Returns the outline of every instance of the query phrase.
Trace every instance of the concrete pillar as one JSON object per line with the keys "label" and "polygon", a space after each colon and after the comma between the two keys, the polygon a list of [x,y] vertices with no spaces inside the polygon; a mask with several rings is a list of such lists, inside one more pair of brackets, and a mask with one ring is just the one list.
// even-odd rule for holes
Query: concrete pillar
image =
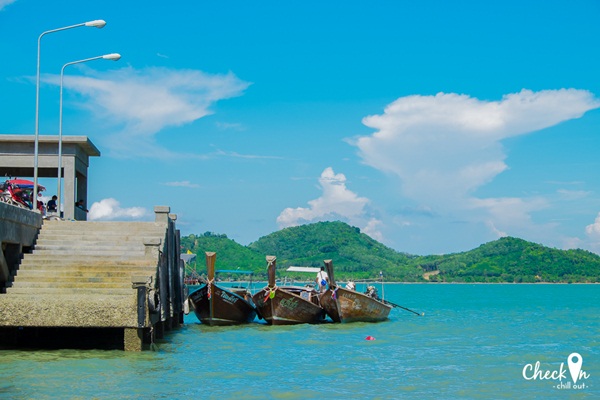
{"label": "concrete pillar", "polygon": [[10,272],[8,264],[5,258],[3,248],[5,246],[1,246],[3,247],[0,247],[0,287],[3,287],[5,283],[9,280],[10,276]]}
{"label": "concrete pillar", "polygon": [[61,200],[64,205],[64,219],[75,219],[75,212],[76,192],[76,175],[75,166],[73,160],[69,159],[65,159],[63,164],[64,178],[64,182],[63,189],[64,193]]}
{"label": "concrete pillar", "polygon": [[124,328],[124,351],[143,351],[143,337],[144,333],[142,328]]}
{"label": "concrete pillar", "polygon": [[170,208],[169,206],[156,206],[154,207],[155,217],[155,222],[160,223],[168,223]]}
{"label": "concrete pillar", "polygon": [[81,173],[77,173],[76,175],[77,181],[76,186],[77,184],[76,193],[77,193],[75,201],[82,200],[84,201],[84,205],[87,209],[89,207],[87,197],[87,177]]}
{"label": "concrete pillar", "polygon": [[164,327],[164,323],[161,321],[160,321],[154,325],[154,330],[155,338],[158,339],[163,339],[165,330]]}

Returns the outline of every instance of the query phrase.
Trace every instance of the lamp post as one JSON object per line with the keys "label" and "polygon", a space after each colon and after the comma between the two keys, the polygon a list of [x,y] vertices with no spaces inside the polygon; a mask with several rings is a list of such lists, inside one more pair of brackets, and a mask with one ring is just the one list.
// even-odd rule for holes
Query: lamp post
{"label": "lamp post", "polygon": [[59,128],[58,151],[58,175],[57,196],[58,200],[57,205],[57,210],[60,218],[61,191],[62,169],[62,125],[63,85],[64,71],[66,67],[72,65],[100,59],[111,60],[116,61],[120,59],[121,55],[117,53],[111,53],[104,55],[75,61],[64,64],[61,70],[60,79],[60,90],[59,113]]}
{"label": "lamp post", "polygon": [[70,29],[80,27],[90,27],[103,28],[107,23],[103,20],[95,20],[87,22],[46,31],[41,34],[38,39],[37,52],[37,61],[36,84],[36,102],[35,125],[34,154],[34,182],[33,195],[34,201],[32,201],[32,208],[37,211],[38,171],[38,159],[39,137],[39,100],[40,78],[40,46],[42,37],[47,34]]}

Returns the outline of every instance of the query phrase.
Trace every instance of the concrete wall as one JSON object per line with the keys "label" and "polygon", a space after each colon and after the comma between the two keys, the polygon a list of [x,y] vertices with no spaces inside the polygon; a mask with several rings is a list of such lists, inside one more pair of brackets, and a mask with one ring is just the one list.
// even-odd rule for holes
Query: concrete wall
{"label": "concrete wall", "polygon": [[42,225],[42,218],[41,214],[15,206],[0,202],[0,242],[1,246],[0,257],[0,289],[4,288],[6,282],[9,278],[11,273],[19,263],[23,249],[32,247]]}

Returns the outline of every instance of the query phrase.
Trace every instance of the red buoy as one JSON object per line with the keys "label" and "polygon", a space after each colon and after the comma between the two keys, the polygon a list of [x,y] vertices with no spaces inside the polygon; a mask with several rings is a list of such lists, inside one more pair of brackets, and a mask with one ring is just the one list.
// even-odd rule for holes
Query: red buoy
{"label": "red buoy", "polygon": [[368,341],[372,341],[376,340],[375,337],[371,336],[368,336],[364,339]]}

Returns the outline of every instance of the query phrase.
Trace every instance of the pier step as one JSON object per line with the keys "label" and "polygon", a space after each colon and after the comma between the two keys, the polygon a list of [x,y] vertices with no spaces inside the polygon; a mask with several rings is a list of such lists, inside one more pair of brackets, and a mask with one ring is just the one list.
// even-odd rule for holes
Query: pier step
{"label": "pier step", "polygon": [[63,247],[69,245],[78,245],[83,246],[98,245],[102,245],[106,246],[111,245],[120,245],[122,246],[139,245],[143,244],[145,240],[159,236],[147,235],[140,235],[136,236],[126,235],[116,235],[108,237],[102,235],[94,236],[81,236],[73,235],[69,236],[65,235],[44,235],[39,237],[36,243],[36,248],[40,248],[43,246],[58,246]]}
{"label": "pier step", "polygon": [[6,289],[9,294],[13,289],[30,288],[42,288],[71,289],[80,288],[103,289],[131,289],[132,285],[131,282],[127,283],[122,280],[107,282],[103,279],[99,279],[98,281],[90,281],[84,280],[74,281],[32,281],[20,282]]}
{"label": "pier step", "polygon": [[7,295],[33,295],[31,294],[40,295],[44,294],[47,295],[65,295],[76,294],[99,295],[113,296],[130,295],[130,296],[135,294],[136,290],[131,288],[127,289],[123,288],[67,288],[69,289],[55,287],[37,288],[25,287],[27,288],[7,288]]}
{"label": "pier step", "polygon": [[155,266],[143,264],[123,266],[103,263],[101,264],[68,264],[51,263],[47,264],[39,264],[23,266],[16,272],[16,275],[25,277],[30,273],[35,273],[45,271],[52,274],[59,274],[83,272],[86,273],[110,273],[121,272],[125,273],[129,271],[133,272],[149,270],[156,270]]}
{"label": "pier step", "polygon": [[155,267],[131,267],[126,269],[122,269],[111,267],[78,268],[46,269],[38,269],[18,270],[17,276],[24,279],[33,280],[46,279],[50,281],[66,278],[83,278],[90,279],[103,277],[124,279],[129,278],[133,275],[141,275],[155,271]]}
{"label": "pier step", "polygon": [[164,235],[164,232],[152,230],[122,231],[123,230],[113,232],[109,231],[97,231],[62,230],[58,231],[45,231],[43,237],[52,240],[58,240],[67,239],[75,237],[78,237],[82,240],[98,240],[125,239],[130,238],[134,240],[145,235],[154,236],[159,236]]}
{"label": "pier step", "polygon": [[37,243],[35,249],[38,253],[42,251],[63,251],[72,253],[80,251],[94,250],[97,251],[126,251],[132,249],[145,250],[145,246],[142,241],[133,242],[129,243],[121,241],[113,242],[104,242],[100,243],[96,241],[91,241],[87,242],[83,241],[77,241],[67,242],[64,241],[50,244],[42,243]]}
{"label": "pier step", "polygon": [[49,219],[44,221],[43,225],[45,230],[77,230],[88,231],[95,230],[97,231],[102,230],[113,231],[124,228],[122,226],[127,226],[129,230],[135,229],[146,230],[154,228],[156,230],[164,230],[164,224],[160,223],[151,222],[131,221],[127,222],[117,221],[76,221],[54,220]]}
{"label": "pier step", "polygon": [[105,253],[94,255],[86,253],[82,254],[57,254],[43,253],[38,253],[26,254],[21,265],[34,264],[50,264],[54,262],[60,262],[64,264],[75,263],[93,264],[102,263],[119,263],[125,265],[136,265],[142,262],[150,263],[152,261],[149,258],[145,257],[145,253],[137,252],[127,252],[116,254],[107,254]]}
{"label": "pier step", "polygon": [[145,256],[145,248],[141,249],[133,248],[127,248],[107,250],[87,248],[79,248],[75,247],[70,250],[65,249],[63,250],[35,250],[30,254],[44,256],[57,256],[64,257],[66,256],[72,259],[77,257],[82,258],[93,256],[104,257],[118,257],[122,258],[141,257]]}

